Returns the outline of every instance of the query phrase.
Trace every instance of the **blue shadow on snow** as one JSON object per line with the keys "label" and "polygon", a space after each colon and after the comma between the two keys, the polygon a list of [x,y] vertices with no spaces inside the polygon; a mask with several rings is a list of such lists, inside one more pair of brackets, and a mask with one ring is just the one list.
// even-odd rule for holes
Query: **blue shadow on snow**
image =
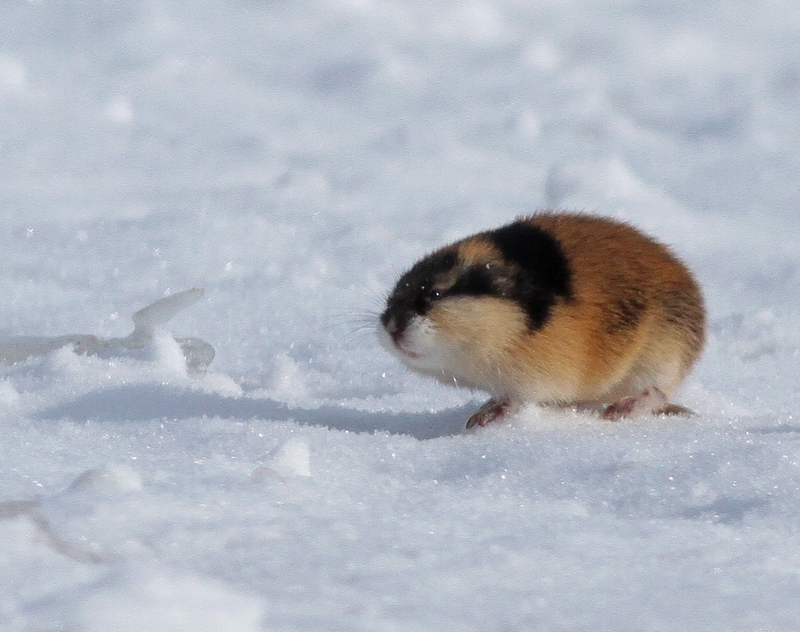
{"label": "blue shadow on snow", "polygon": [[357,432],[384,432],[409,435],[422,440],[464,433],[466,421],[474,409],[474,405],[433,413],[402,413],[362,411],[335,405],[326,405],[313,409],[292,408],[273,400],[244,396],[234,397],[164,385],[141,384],[124,387],[115,387],[89,393],[74,400],[40,411],[35,417],[39,419],[68,419],[74,421],[96,420],[101,421],[140,421],[156,419],[186,419],[194,417],[210,417],[291,421],[303,424]]}

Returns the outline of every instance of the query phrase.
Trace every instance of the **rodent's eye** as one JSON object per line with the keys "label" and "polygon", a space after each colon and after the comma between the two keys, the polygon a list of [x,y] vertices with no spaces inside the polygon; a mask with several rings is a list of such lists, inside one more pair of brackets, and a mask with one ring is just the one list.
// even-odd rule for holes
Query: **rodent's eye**
{"label": "rodent's eye", "polygon": [[414,308],[420,313],[425,313],[430,308],[431,304],[442,297],[442,292],[436,289],[427,287],[422,287],[414,303]]}

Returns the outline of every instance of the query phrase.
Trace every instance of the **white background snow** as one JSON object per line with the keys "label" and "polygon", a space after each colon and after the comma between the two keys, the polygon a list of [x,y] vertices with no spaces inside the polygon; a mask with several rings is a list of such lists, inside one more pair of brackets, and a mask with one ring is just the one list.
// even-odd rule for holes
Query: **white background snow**
{"label": "white background snow", "polygon": [[[30,1],[5,0],[0,8],[0,326],[8,336],[128,335],[131,313],[170,293],[200,286],[207,295],[170,322],[171,333],[210,341],[218,353],[205,379],[187,377],[173,340],[159,336],[146,354],[103,357],[79,355],[68,347],[0,369],[0,627],[10,631],[520,631],[790,631],[800,627],[800,5],[789,1],[517,0]],[[462,425],[484,396],[441,386],[409,373],[379,347],[373,334],[375,315],[397,275],[425,252],[453,239],[547,206],[584,209],[630,220],[673,246],[695,270],[706,292],[710,316],[709,348],[678,399],[699,413],[691,419],[647,419],[609,424],[587,415],[529,408],[507,422],[470,433]]]}

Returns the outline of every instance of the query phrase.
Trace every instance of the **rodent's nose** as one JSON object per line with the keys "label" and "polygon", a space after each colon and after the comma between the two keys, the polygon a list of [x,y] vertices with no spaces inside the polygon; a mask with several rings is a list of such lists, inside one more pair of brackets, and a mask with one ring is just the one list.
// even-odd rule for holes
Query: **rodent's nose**
{"label": "rodent's nose", "polygon": [[400,346],[402,338],[406,328],[407,323],[402,320],[404,319],[398,319],[396,315],[387,313],[382,316],[381,320],[385,330],[390,336],[393,342],[396,346]]}
{"label": "rodent's nose", "polygon": [[396,317],[393,315],[384,314],[385,318],[382,317],[383,326],[390,335],[394,338],[397,334],[400,328],[397,321]]}

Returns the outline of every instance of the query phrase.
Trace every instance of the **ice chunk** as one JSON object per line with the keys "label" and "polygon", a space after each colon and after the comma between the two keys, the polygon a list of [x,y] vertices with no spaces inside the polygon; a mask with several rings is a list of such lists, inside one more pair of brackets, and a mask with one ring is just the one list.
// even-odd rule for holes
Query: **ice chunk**
{"label": "ice chunk", "polygon": [[191,375],[202,375],[214,359],[215,351],[212,345],[199,338],[173,338],[164,328],[176,314],[199,300],[205,294],[201,288],[191,288],[162,298],[133,314],[134,330],[129,336],[120,338],[102,338],[88,334],[71,334],[59,336],[0,336],[0,363],[13,364],[33,357],[42,356],[70,345],[77,354],[105,357],[136,356],[148,348],[154,360],[163,361],[172,367],[176,362]]}
{"label": "ice chunk", "polygon": [[188,290],[167,296],[134,313],[132,319],[136,328],[129,338],[134,339],[145,337],[152,334],[154,330],[167,324],[176,314],[197,301],[205,294],[201,288],[193,288]]}

